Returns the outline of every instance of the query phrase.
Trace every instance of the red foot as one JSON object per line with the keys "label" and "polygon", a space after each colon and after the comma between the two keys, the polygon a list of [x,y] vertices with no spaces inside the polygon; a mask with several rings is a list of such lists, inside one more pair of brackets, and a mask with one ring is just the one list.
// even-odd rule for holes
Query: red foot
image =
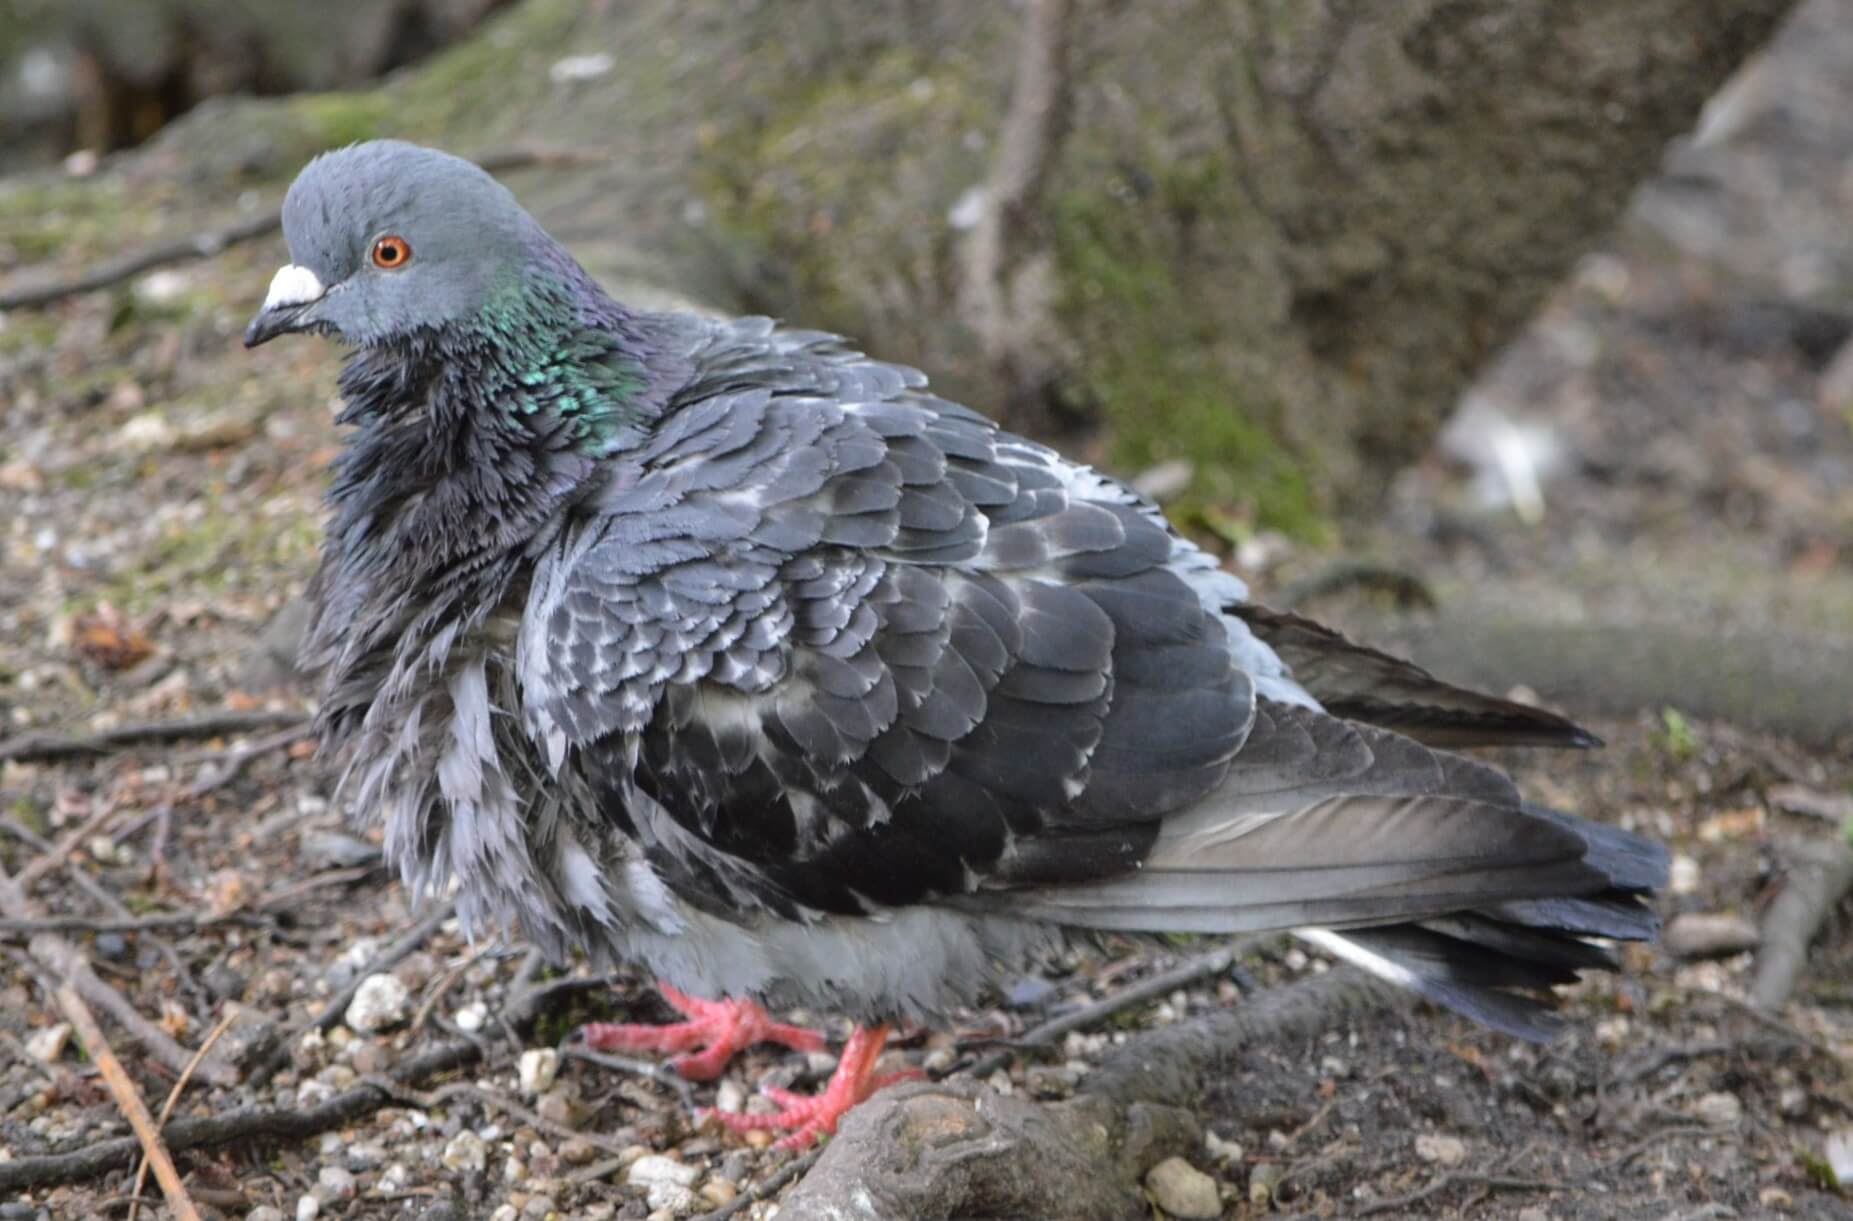
{"label": "red foot", "polygon": [[718,1077],[735,1054],[759,1042],[773,1042],[804,1052],[821,1050],[826,1042],[819,1032],[773,1021],[760,1005],[750,1000],[707,1001],[691,997],[660,981],[657,987],[667,1002],[690,1019],[686,1022],[664,1025],[589,1023],[581,1030],[586,1044],[595,1050],[630,1052],[685,1052],[692,1048],[703,1048],[698,1052],[678,1056],[670,1063],[685,1078],[704,1082]]}
{"label": "red foot", "polygon": [[899,1081],[925,1078],[919,1069],[874,1076],[873,1069],[889,1036],[889,1026],[880,1025],[868,1028],[856,1027],[846,1044],[830,1082],[821,1094],[809,1097],[774,1087],[763,1087],[762,1092],[781,1106],[779,1113],[768,1115],[712,1113],[723,1125],[736,1132],[776,1128],[792,1130],[776,1144],[780,1149],[802,1150],[821,1135],[833,1134],[842,1115],[879,1089]]}

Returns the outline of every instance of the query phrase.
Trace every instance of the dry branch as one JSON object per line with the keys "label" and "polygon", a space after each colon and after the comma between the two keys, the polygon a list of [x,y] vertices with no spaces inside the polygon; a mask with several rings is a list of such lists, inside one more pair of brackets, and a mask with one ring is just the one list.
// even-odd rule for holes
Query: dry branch
{"label": "dry branch", "polygon": [[262,710],[241,712],[225,711],[167,721],[135,723],[87,734],[70,736],[29,734],[0,743],[0,761],[46,761],[110,753],[115,750],[155,742],[207,737],[295,726],[307,720],[304,712],[283,710]]}
{"label": "dry branch", "polygon": [[1816,838],[1792,852],[1786,884],[1765,913],[1755,979],[1751,989],[1751,1002],[1762,1010],[1780,1009],[1791,995],[1806,963],[1808,947],[1834,908],[1853,886],[1853,849],[1842,838]]}
{"label": "dry branch", "polygon": [[162,1143],[160,1133],[132,1081],[112,1050],[94,1016],[74,988],[67,984],[58,988],[55,994],[58,1006],[72,1024],[91,1059],[95,1063],[121,1111],[128,1120],[169,1205],[179,1221],[200,1221],[199,1213],[190,1199],[170,1156]]}
{"label": "dry branch", "polygon": [[[92,1005],[104,1010],[150,1054],[177,1074],[186,1071],[194,1055],[142,1015],[117,990],[94,974],[83,954],[55,933],[41,932],[32,937],[27,948],[32,959],[59,984],[67,985]],[[37,919],[36,907],[13,877],[0,869],[0,908],[13,920]],[[237,1069],[217,1061],[206,1064],[197,1074],[214,1085],[227,1086],[237,1083]]]}

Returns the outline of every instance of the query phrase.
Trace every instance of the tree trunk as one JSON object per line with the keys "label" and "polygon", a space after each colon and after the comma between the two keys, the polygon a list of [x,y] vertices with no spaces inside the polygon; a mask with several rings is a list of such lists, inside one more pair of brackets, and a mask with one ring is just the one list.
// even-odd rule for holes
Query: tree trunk
{"label": "tree trunk", "polygon": [[[851,334],[873,352],[928,368],[944,391],[1016,420],[1106,424],[1097,457],[1123,472],[1171,457],[1195,464],[1194,504],[1309,528],[1333,510],[1369,506],[1392,471],[1421,453],[1469,376],[1618,213],[1628,192],[1731,71],[1770,33],[1789,0],[1665,0],[1568,5],[1546,0],[1084,0],[1055,10],[1058,55],[1020,55],[1021,11],[1008,5],[846,0],[769,4],[528,0],[463,44],[367,93],[206,106],[137,163],[181,178],[190,194],[284,181],[313,147],[381,133],[468,150],[533,139],[602,152],[600,163],[531,172],[515,185],[545,221],[603,272],[726,310],[758,310]],[[1040,62],[1060,71],[1028,174],[998,161],[1013,97],[1039,101],[1014,79]],[[973,293],[964,225],[1013,244],[986,257],[1008,282]],[[985,225],[983,186],[1014,190],[1006,223]],[[998,360],[994,315],[1002,292],[1015,351]]]}

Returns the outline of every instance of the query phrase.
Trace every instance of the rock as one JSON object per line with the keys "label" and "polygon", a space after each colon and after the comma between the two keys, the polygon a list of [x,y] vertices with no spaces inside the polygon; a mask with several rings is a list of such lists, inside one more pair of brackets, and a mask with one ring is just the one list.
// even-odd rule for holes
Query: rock
{"label": "rock", "polygon": [[701,1173],[700,1169],[661,1155],[652,1154],[639,1158],[629,1168],[628,1183],[644,1189],[649,1207],[655,1211],[667,1210],[678,1216],[693,1213],[701,1201],[690,1188]]}
{"label": "rock", "polygon": [[1853,1128],[1840,1128],[1826,1137],[1823,1147],[1823,1157],[1834,1174],[1836,1181],[1843,1189],[1853,1183]]}
{"label": "rock", "polygon": [[488,1021],[488,1010],[485,1004],[479,1001],[467,1004],[455,1012],[454,1018],[455,1024],[465,1032],[473,1033],[482,1029]]}
{"label": "rock", "polygon": [[25,1042],[28,1053],[42,1063],[49,1064],[61,1059],[73,1029],[68,1022],[59,1022],[34,1032]]}
{"label": "rock", "polygon": [[577,1128],[583,1117],[580,1110],[562,1090],[554,1090],[541,1097],[536,1105],[536,1113],[550,1122],[568,1128]]}
{"label": "rock", "polygon": [[287,1221],[286,1215],[279,1209],[269,1205],[260,1205],[250,1210],[245,1216],[244,1221]]}
{"label": "rock", "polygon": [[1703,1096],[1695,1103],[1692,1109],[1694,1116],[1707,1125],[1723,1128],[1736,1126],[1742,1118],[1742,1104],[1735,1095],[1724,1092],[1714,1092]]}
{"label": "rock", "polygon": [[297,1202],[295,1213],[296,1221],[314,1221],[320,1215],[321,1207],[320,1201],[313,1195],[303,1195]]}
{"label": "rock", "polygon": [[1419,1158],[1447,1167],[1459,1166],[1466,1158],[1466,1148],[1464,1142],[1453,1136],[1438,1134],[1421,1134],[1416,1137],[1415,1150]]}
{"label": "rock", "polygon": [[1675,956],[1688,959],[1722,957],[1754,949],[1760,942],[1759,930],[1753,923],[1739,916],[1720,913],[1687,912],[1676,916],[1668,922],[1662,934],[1661,943]]}
{"label": "rock", "polygon": [[738,1114],[744,1110],[747,1096],[744,1086],[735,1078],[727,1077],[722,1080],[717,1088],[714,1109],[718,1112],[726,1114]]}
{"label": "rock", "polygon": [[565,1141],[559,1148],[559,1157],[564,1164],[575,1167],[589,1164],[597,1157],[598,1148],[583,1138],[575,1138]]}
{"label": "rock", "polygon": [[446,1168],[460,1172],[480,1172],[485,1168],[488,1150],[484,1141],[473,1132],[465,1129],[450,1139],[440,1157],[440,1161]]}
{"label": "rock", "polygon": [[558,1052],[551,1048],[525,1049],[518,1062],[518,1079],[521,1090],[528,1095],[538,1095],[550,1089],[557,1077],[560,1059]]}
{"label": "rock", "polygon": [[354,1174],[344,1167],[336,1165],[324,1165],[318,1173],[317,1182],[318,1195],[325,1200],[334,1200],[350,1198],[356,1193],[356,1183]]}
{"label": "rock", "polygon": [[504,1203],[496,1208],[490,1215],[490,1221],[516,1221],[520,1214],[518,1209],[512,1203]]}
{"label": "rock", "polygon": [[1213,1159],[1220,1164],[1240,1164],[1245,1152],[1241,1144],[1226,1140],[1213,1131],[1205,1131],[1205,1147]]}
{"label": "rock", "polygon": [[738,1187],[732,1182],[722,1178],[711,1178],[702,1185],[699,1194],[702,1200],[712,1208],[720,1208],[732,1203],[738,1194]]}
{"label": "rock", "polygon": [[1270,1203],[1274,1189],[1284,1175],[1284,1168],[1280,1162],[1265,1162],[1257,1165],[1249,1172],[1248,1193],[1251,1204],[1258,1209],[1266,1209]]}
{"label": "rock", "polygon": [[344,1015],[346,1023],[353,1030],[371,1033],[396,1025],[405,1019],[410,997],[405,985],[391,973],[376,973],[364,979]]}
{"label": "rock", "polygon": [[1173,1156],[1157,1164],[1146,1175],[1144,1181],[1147,1192],[1155,1205],[1174,1218],[1214,1218],[1222,1216],[1220,1195],[1215,1180],[1180,1157]]}

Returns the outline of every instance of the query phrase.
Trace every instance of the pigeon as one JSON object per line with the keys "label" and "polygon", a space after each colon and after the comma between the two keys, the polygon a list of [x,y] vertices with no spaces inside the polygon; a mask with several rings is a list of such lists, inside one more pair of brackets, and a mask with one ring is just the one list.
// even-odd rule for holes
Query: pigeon
{"label": "pigeon", "polygon": [[888,1079],[875,1068],[894,1023],[939,1021],[1048,956],[1109,937],[1291,930],[1328,953],[1510,1035],[1549,1038],[1551,988],[1614,962],[1610,940],[1652,938],[1666,854],[1634,834],[1526,802],[1503,772],[1454,751],[1479,745],[1593,746],[1592,736],[1553,712],[1464,690],[1303,618],[1251,603],[1246,587],[1127,486],[935,394],[920,371],[865,356],[843,338],[765,320],[636,311],[612,299],[494,178],[466,160],[399,141],[371,141],[317,156],[292,183],[281,212],[289,254],[243,338],[250,347],[294,331],[333,336],[350,350],[340,376],[344,446],[334,464],[302,662],[319,677],[318,735],[347,761],[340,792],[415,894],[451,886],[470,935],[510,931],[550,954],[646,967],[686,1022],[587,1029],[597,1044],[681,1052],[689,1076],[714,1076],[737,1049],[762,1039],[815,1050],[817,1034],[770,1020],[768,1006],[843,1013],[857,1024],[822,1094],[775,1093],[776,1115],[724,1117],[808,1143]]}

